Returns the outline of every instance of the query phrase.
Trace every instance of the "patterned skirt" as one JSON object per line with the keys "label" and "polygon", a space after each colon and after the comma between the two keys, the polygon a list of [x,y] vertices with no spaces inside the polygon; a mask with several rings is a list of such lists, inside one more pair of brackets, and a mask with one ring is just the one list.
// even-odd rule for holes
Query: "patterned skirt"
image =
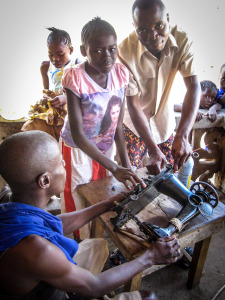
{"label": "patterned skirt", "polygon": [[[125,124],[123,124],[123,128],[124,132],[128,155],[132,166],[136,166],[137,168],[141,168],[143,167],[142,163],[143,159],[147,154],[148,150],[144,142],[141,138],[136,136]],[[172,134],[169,139],[164,142],[160,144],[158,144],[158,146],[161,151],[165,156],[168,162],[168,163],[173,164],[174,160],[171,152],[172,150],[172,145],[174,138],[173,134]]]}

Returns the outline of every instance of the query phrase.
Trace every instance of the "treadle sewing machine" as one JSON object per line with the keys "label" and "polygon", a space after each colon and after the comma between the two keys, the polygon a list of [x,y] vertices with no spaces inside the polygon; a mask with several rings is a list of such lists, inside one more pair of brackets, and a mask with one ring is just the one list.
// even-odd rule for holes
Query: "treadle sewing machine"
{"label": "treadle sewing machine", "polygon": [[[180,232],[191,219],[200,214],[206,217],[213,215],[213,209],[217,206],[219,201],[217,192],[215,190],[212,186],[204,182],[196,182],[188,189],[175,177],[172,165],[167,164],[166,169],[156,176],[149,176],[143,179],[146,185],[145,189],[139,184],[132,194],[127,197],[115,207],[112,209],[117,213],[116,217],[110,219],[113,225],[115,231],[123,226],[128,220],[133,219],[137,224],[142,232],[148,236],[150,241],[160,237],[169,236],[176,232]],[[160,193],[164,194],[174,199],[183,207],[176,217],[171,219],[168,226],[165,229],[149,223],[140,221],[136,215],[139,212],[158,196]]]}

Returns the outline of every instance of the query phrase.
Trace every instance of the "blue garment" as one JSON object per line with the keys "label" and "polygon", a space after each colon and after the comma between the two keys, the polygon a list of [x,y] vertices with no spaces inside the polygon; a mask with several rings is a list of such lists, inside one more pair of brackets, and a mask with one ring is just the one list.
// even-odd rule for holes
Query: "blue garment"
{"label": "blue garment", "polygon": [[0,205],[0,252],[4,251],[14,246],[23,238],[29,235],[34,234],[38,235],[48,240],[52,243],[59,247],[64,253],[69,261],[75,264],[72,258],[78,250],[78,243],[73,240],[68,238],[63,235],[63,231],[62,222],[60,218],[54,216],[47,212],[42,209],[29,205],[17,202],[10,203],[5,203]]}
{"label": "blue garment", "polygon": [[[223,90],[221,86],[219,90],[218,88],[217,97],[216,95],[216,100],[217,102],[221,99],[225,92]],[[225,108],[225,105],[222,105],[222,109]]]}

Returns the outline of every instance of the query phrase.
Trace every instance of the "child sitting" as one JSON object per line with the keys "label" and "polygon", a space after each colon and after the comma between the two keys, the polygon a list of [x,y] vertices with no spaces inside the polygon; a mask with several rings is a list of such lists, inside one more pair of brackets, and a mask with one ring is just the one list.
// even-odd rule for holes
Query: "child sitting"
{"label": "child sitting", "polygon": [[217,96],[216,101],[217,99],[217,103],[214,105],[213,105],[212,109],[216,110],[223,109],[225,108],[225,65],[224,63],[221,67],[220,72],[220,89],[218,89]]}
{"label": "child sitting", "polygon": [[38,129],[48,133],[58,140],[59,140],[60,132],[64,122],[64,118],[67,112],[66,107],[66,97],[63,93],[61,81],[63,73],[69,68],[73,66],[78,62],[71,59],[70,56],[73,52],[73,49],[70,36],[66,31],[52,27],[47,29],[52,32],[48,35],[47,41],[48,53],[50,61],[46,61],[42,62],[40,69],[42,77],[44,90],[43,91],[43,99],[39,101],[33,106],[31,108],[29,115],[31,119],[24,124],[21,130],[24,131],[28,131]]}
{"label": "child sitting", "polygon": [[[84,57],[88,57],[86,61],[68,70],[63,77],[62,82],[67,97],[68,115],[65,119],[64,126],[61,133],[62,143],[62,152],[66,165],[67,175],[67,179],[64,193],[61,197],[62,205],[65,200],[65,207],[67,212],[78,210],[84,205],[82,201],[76,194],[75,188],[79,185],[108,176],[110,171],[116,179],[121,182],[130,190],[128,179],[134,186],[138,182],[145,186],[144,182],[132,171],[130,163],[126,149],[122,125],[124,110],[124,99],[125,91],[129,78],[129,73],[126,67],[120,63],[116,63],[117,55],[117,37],[114,28],[107,22],[98,17],[96,17],[85,25],[82,30],[81,37],[81,52]],[[113,145],[115,139],[115,141],[122,166],[120,166],[114,162],[114,152]],[[113,109],[110,103],[116,101]]]}
{"label": "child sitting", "polygon": [[[205,80],[200,82],[201,87],[200,104],[199,108],[202,109],[209,109],[209,111],[207,113],[209,120],[213,121],[212,122],[216,120],[216,110],[217,110],[221,109],[218,107],[214,107],[213,109],[214,104],[216,103],[217,89],[216,85],[211,81],[210,81]],[[174,111],[179,112],[183,111],[182,110],[182,104],[175,104],[174,107]],[[199,111],[198,112],[196,118],[196,122],[198,122],[203,118],[204,114],[203,112]]]}

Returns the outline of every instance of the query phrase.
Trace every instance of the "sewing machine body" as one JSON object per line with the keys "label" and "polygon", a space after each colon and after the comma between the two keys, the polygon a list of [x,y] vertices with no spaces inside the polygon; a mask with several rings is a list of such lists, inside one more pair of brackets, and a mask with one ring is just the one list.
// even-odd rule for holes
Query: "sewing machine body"
{"label": "sewing machine body", "polygon": [[[200,182],[194,183],[189,190],[175,177],[172,165],[167,165],[166,170],[155,176],[149,176],[143,179],[148,187],[143,188],[139,185],[137,190],[127,197],[119,204],[113,210],[117,212],[117,216],[115,218],[111,218],[111,221],[114,226],[114,230],[122,227],[128,220],[133,219],[138,225],[140,229],[152,239],[170,235],[177,231],[181,231],[184,225],[196,215],[201,214],[206,217],[211,215],[213,212],[213,208],[217,206],[218,202],[218,196],[213,187],[206,183]],[[183,207],[177,216],[171,220],[169,225],[165,228],[161,228],[155,225],[144,222],[140,222],[135,215],[139,212],[159,195],[161,193],[162,193],[174,199]]]}

